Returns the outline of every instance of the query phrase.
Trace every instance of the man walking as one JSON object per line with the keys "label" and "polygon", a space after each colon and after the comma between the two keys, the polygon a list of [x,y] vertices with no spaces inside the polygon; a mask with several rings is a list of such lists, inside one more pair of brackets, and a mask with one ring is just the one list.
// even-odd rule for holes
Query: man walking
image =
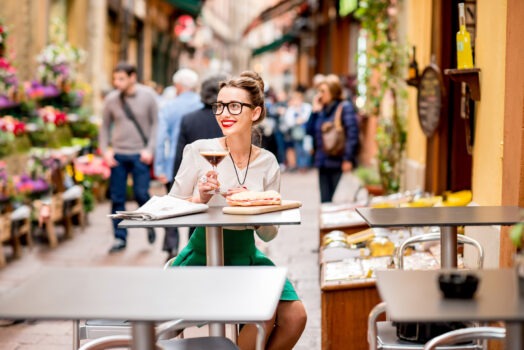
{"label": "man walking", "polygon": [[[199,95],[194,91],[198,85],[198,76],[195,71],[184,68],[177,71],[173,76],[173,82],[177,92],[177,96],[173,99],[165,102],[160,111],[159,118],[156,147],[155,152],[154,169],[157,180],[166,186],[168,193],[171,187],[174,176],[173,169],[174,160],[180,129],[180,123],[184,115],[202,107]],[[179,233],[177,228],[170,227],[165,229],[163,248],[168,254],[168,259],[178,254],[179,237]]]}
{"label": "man walking", "polygon": [[[128,174],[132,175],[134,196],[140,207],[149,200],[150,173],[149,168],[152,162],[154,149],[156,143],[157,121],[158,110],[154,90],[137,82],[136,66],[126,63],[120,63],[113,69],[113,84],[116,89],[107,95],[104,105],[102,125],[99,132],[99,146],[103,154],[104,159],[111,168],[110,185],[109,191],[112,204],[111,213],[125,210]],[[115,240],[109,252],[114,253],[122,250],[126,247],[127,235],[127,229],[118,228],[118,224],[121,220],[113,219],[113,225]],[[148,232],[148,242],[153,243],[155,239],[154,229],[150,228]]]}

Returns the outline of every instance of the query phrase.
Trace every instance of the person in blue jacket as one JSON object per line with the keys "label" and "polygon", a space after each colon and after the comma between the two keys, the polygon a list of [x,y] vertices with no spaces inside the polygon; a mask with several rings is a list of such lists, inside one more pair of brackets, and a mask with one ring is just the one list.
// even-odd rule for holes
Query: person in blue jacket
{"label": "person in blue jacket", "polygon": [[[314,166],[318,168],[321,202],[331,202],[334,192],[343,172],[348,172],[353,170],[357,164],[357,157],[359,149],[359,127],[355,109],[349,101],[343,99],[342,92],[342,86],[340,80],[336,75],[330,74],[317,84],[317,94],[314,98],[313,103],[313,112],[308,120],[306,132],[314,138],[315,153],[314,156]],[[327,155],[323,148],[322,133],[321,128],[323,123],[327,121],[334,121],[337,108],[341,104],[342,108],[342,112],[341,116],[346,138],[344,151],[342,155],[338,156]]]}

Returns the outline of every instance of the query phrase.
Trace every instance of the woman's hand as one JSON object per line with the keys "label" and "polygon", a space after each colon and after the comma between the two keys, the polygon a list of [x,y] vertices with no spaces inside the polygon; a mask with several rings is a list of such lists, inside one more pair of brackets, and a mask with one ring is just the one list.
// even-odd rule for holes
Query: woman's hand
{"label": "woman's hand", "polygon": [[218,189],[220,185],[217,178],[218,174],[214,171],[209,171],[203,176],[199,179],[198,183],[198,187],[200,199],[200,203],[207,203],[211,198],[214,194],[209,194],[209,192]]}

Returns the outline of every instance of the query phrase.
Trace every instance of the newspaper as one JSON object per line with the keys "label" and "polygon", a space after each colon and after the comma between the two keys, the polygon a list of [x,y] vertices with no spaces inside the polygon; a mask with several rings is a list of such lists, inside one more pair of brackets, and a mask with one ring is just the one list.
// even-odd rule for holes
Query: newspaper
{"label": "newspaper", "polygon": [[133,211],[117,211],[116,214],[107,215],[112,218],[136,220],[156,220],[179,216],[206,211],[208,208],[208,204],[194,203],[168,195],[162,196],[152,196],[144,205]]}

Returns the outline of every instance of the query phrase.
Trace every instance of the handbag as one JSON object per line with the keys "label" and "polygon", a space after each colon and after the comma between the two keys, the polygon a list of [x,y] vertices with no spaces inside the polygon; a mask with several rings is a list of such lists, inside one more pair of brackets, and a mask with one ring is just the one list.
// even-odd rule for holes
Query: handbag
{"label": "handbag", "polygon": [[342,103],[339,103],[335,112],[335,116],[333,121],[328,121],[324,122],[321,126],[322,144],[323,150],[327,155],[332,156],[339,156],[343,155],[345,148],[346,139],[344,127],[342,121]]}
{"label": "handbag", "polygon": [[[127,117],[134,125],[139,133],[144,144],[144,147],[147,147],[148,140],[144,132],[141,127],[137,121],[133,112],[128,104],[125,100],[124,94],[122,93],[120,94],[120,98],[122,105],[123,109]],[[154,161],[153,159],[150,165],[149,164],[150,170],[150,176],[153,180],[155,178],[154,171]]]}

